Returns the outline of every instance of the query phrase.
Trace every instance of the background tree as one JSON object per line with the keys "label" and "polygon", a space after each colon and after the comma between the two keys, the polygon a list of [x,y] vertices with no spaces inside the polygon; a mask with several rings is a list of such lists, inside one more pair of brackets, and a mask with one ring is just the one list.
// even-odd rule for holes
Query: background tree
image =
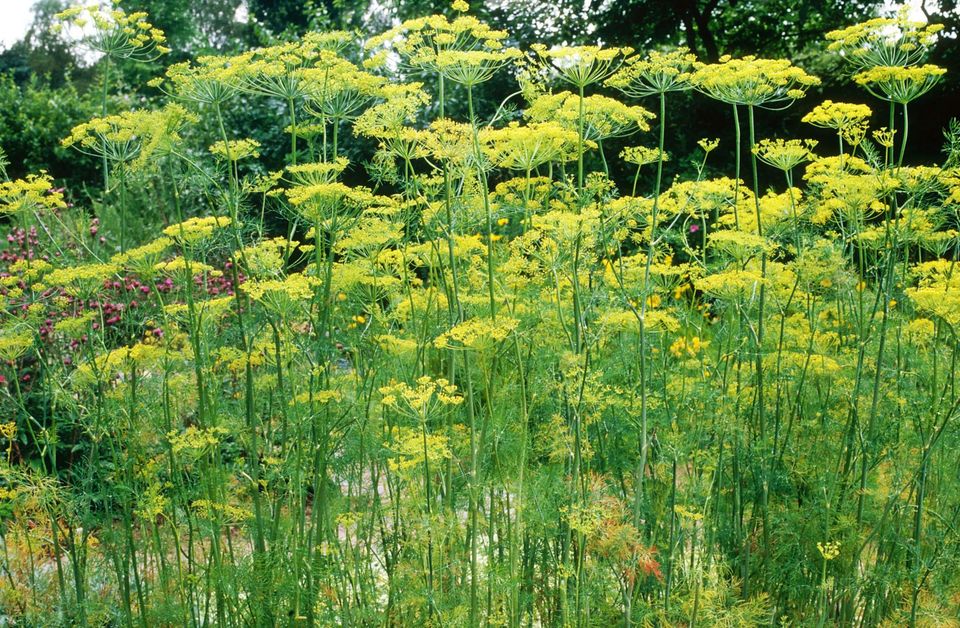
{"label": "background tree", "polygon": [[249,46],[249,25],[237,19],[245,0],[126,0],[123,5],[126,11],[142,10],[147,12],[156,26],[165,32],[174,60],[207,53],[235,51]]}
{"label": "background tree", "polygon": [[33,7],[33,19],[23,38],[15,43],[8,49],[0,52],[0,73],[12,73],[15,80],[19,83],[27,82],[31,75],[46,77],[52,87],[62,86],[71,77],[78,80],[87,78],[86,73],[79,72],[79,63],[69,43],[57,34],[53,28],[55,21],[55,15],[68,6],[67,0],[37,0]]}
{"label": "background tree", "polygon": [[660,0],[621,0],[614,2],[605,2],[592,22],[596,25],[595,37],[613,44],[630,45],[640,48],[669,44],[685,45],[705,61],[714,61],[722,54],[740,55],[749,54],[784,57],[795,57],[812,49],[821,49],[823,33],[836,27],[876,14],[883,3],[871,0],[824,0],[797,2],[786,0],[682,0],[675,2]]}
{"label": "background tree", "polygon": [[[925,108],[927,114],[917,121],[917,132],[924,137],[934,137],[947,127],[950,119],[960,115],[960,58],[960,48],[957,44],[960,33],[960,4],[955,0],[921,0],[920,8],[930,23],[943,24],[944,28],[930,55],[930,62],[949,69],[937,86],[936,95],[927,96]],[[929,146],[931,154],[940,147],[938,143]]]}

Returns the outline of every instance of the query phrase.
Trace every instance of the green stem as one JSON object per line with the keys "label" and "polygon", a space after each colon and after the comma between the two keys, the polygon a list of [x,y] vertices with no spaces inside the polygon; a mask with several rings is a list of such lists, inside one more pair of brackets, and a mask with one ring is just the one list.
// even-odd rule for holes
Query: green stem
{"label": "green stem", "polygon": [[486,226],[487,274],[489,309],[491,319],[496,320],[496,305],[494,283],[493,227],[492,214],[489,198],[486,174],[483,169],[482,156],[474,107],[473,92],[472,85],[469,85],[467,90],[469,115],[472,132],[477,173],[485,214]]}
{"label": "green stem", "polygon": [[899,155],[897,163],[898,170],[902,166],[907,145],[909,128],[908,105],[907,103],[903,103],[903,131]]}
{"label": "green stem", "polygon": [[[756,398],[761,456],[761,469],[760,506],[763,529],[764,555],[764,578],[769,576],[770,543],[768,513],[768,501],[769,479],[763,459],[766,455],[767,443],[766,436],[765,399],[763,361],[764,328],[767,267],[767,254],[765,248],[761,255],[761,282],[759,292],[758,317],[757,321],[755,371],[756,369]],[[754,105],[748,105],[749,136],[754,198],[757,224],[757,234],[763,237],[762,220],[759,198],[759,187],[757,158],[754,151],[756,145],[755,132]]]}
{"label": "green stem", "polygon": [[[102,82],[101,105],[101,116],[106,118],[108,111],[108,94],[111,60],[110,54],[104,57],[104,73]],[[102,156],[103,189],[105,196],[109,191],[109,174],[108,159],[105,150]]]}

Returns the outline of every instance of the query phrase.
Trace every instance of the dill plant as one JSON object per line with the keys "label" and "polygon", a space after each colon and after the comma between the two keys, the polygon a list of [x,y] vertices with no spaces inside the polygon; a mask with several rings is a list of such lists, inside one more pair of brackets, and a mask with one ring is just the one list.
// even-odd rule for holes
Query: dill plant
{"label": "dill plant", "polygon": [[[826,101],[810,107],[802,121],[838,134],[830,150],[802,137],[757,139],[755,114],[796,104],[818,80],[788,60],[724,58],[705,66],[685,50],[643,52],[598,46],[510,48],[510,35],[482,23],[458,0],[454,15],[408,20],[363,42],[346,32],[321,33],[243,53],[172,65],[158,81],[163,106],[102,115],[75,128],[64,143],[103,159],[118,188],[94,209],[120,212],[119,230],[73,206],[47,173],[0,182],[0,211],[13,229],[1,254],[0,422],[0,605],[23,624],[102,625],[816,625],[947,624],[956,619],[958,487],[947,451],[957,443],[958,207],[960,203],[956,128],[943,165],[906,166],[907,104],[935,87],[942,72],[923,63],[936,29],[899,18],[869,22],[827,35],[854,65],[854,81],[890,104],[890,125],[872,129],[870,105]],[[736,157],[728,176],[708,177],[718,139],[702,139],[692,178],[667,179],[669,99],[693,89],[733,108]],[[264,101],[281,113],[271,124],[291,136],[281,169],[267,171],[258,141],[228,122],[248,98]],[[116,36],[105,55],[160,55],[163,41],[142,14],[113,13],[97,18],[97,37]],[[631,145],[619,157],[637,168],[657,164],[652,190],[622,189],[611,177],[604,143],[654,130],[656,146]],[[168,210],[150,238],[129,229],[127,202],[150,189]],[[519,86],[496,110],[476,98],[483,84],[513,70]],[[751,178],[741,182],[741,113],[745,107]],[[759,189],[760,163],[784,174],[770,190]],[[347,139],[370,144],[369,162],[359,164]],[[619,101],[605,87],[654,107]]]}

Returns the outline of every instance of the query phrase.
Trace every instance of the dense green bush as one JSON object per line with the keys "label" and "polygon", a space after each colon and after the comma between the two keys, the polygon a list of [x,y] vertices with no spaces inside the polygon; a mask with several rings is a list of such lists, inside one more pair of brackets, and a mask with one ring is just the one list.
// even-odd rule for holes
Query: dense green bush
{"label": "dense green bush", "polygon": [[49,87],[42,78],[34,76],[19,86],[10,75],[0,75],[0,144],[11,163],[9,170],[11,177],[18,178],[44,169],[72,188],[79,189],[87,182],[96,181],[94,161],[85,159],[74,151],[60,145],[60,141],[77,124],[91,117],[97,109],[90,99],[82,95],[70,84],[57,88]]}

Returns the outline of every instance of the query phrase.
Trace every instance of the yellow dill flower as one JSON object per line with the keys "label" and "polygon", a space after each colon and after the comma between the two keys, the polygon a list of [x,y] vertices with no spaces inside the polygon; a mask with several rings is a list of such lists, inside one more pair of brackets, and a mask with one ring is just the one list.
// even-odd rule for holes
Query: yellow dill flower
{"label": "yellow dill flower", "polygon": [[947,188],[947,194],[944,203],[955,205],[960,204],[960,168],[950,168],[941,170],[938,175],[938,179],[941,184]]}
{"label": "yellow dill flower", "polygon": [[413,122],[424,105],[429,102],[429,96],[423,91],[421,83],[392,85],[385,89],[385,102],[369,107],[358,116],[353,126],[354,132],[360,135],[386,140],[387,139],[395,140],[414,130],[406,126]]}
{"label": "yellow dill flower", "polygon": [[447,296],[440,290],[428,287],[427,288],[415,291],[399,301],[390,315],[392,319],[405,323],[417,320],[426,312],[439,310],[448,306]]}
{"label": "yellow dill flower", "polygon": [[437,55],[433,63],[439,72],[445,77],[456,83],[469,87],[482,83],[490,79],[500,69],[522,56],[519,50],[512,48],[499,48],[492,50],[452,50],[444,51]]}
{"label": "yellow dill flower", "polygon": [[150,484],[145,492],[137,498],[137,505],[133,512],[138,518],[146,522],[153,522],[164,513],[169,506],[170,502],[169,498],[163,495],[163,484],[155,481]]}
{"label": "yellow dill flower", "polygon": [[375,201],[375,196],[365,187],[351,187],[339,182],[334,181],[329,183],[322,183],[296,186],[287,190],[286,194],[291,204],[296,208],[299,213],[312,222],[316,222],[330,217],[342,210],[348,210],[353,211],[365,208]]}
{"label": "yellow dill flower", "polygon": [[588,249],[594,244],[600,226],[600,212],[595,208],[586,208],[581,212],[562,210],[552,210],[545,214],[533,216],[533,227],[550,238],[550,242],[543,242],[541,250],[543,254],[555,254],[559,256],[570,255],[578,239],[582,242],[582,246]]}
{"label": "yellow dill flower", "polygon": [[519,320],[499,316],[495,321],[481,317],[475,317],[456,325],[448,331],[437,337],[433,343],[436,348],[457,348],[481,350],[491,348],[506,339],[519,326]]}
{"label": "yellow dill flower", "polygon": [[222,276],[222,272],[214,269],[212,266],[195,260],[189,260],[181,256],[169,260],[155,264],[154,271],[166,275],[177,277],[182,281],[186,281],[198,275],[207,274],[213,277]]}
{"label": "yellow dill flower", "polygon": [[847,155],[849,156],[831,156],[819,157],[808,164],[805,169],[803,179],[812,184],[831,187],[836,183],[832,179],[846,174],[853,175],[871,174],[872,169],[868,163],[861,158]]}
{"label": "yellow dill flower", "polygon": [[715,99],[731,104],[760,106],[765,105],[788,104],[804,96],[807,89],[820,83],[818,78],[808,74],[788,60],[781,59],[777,60],[759,59],[752,55],[737,59],[725,55],[716,63],[699,67],[692,75],[691,82],[699,90]]}
{"label": "yellow dill flower", "polygon": [[17,424],[14,422],[6,422],[4,423],[0,423],[0,438],[4,438],[8,440],[13,440],[17,432]]}
{"label": "yellow dill flower", "polygon": [[669,155],[665,152],[661,153],[659,149],[640,146],[625,147],[621,152],[620,157],[626,162],[640,166],[652,163],[656,163],[660,160],[665,161],[669,161]]}
{"label": "yellow dill flower", "polygon": [[670,353],[679,358],[695,358],[704,349],[709,346],[709,342],[701,340],[699,337],[695,336],[689,338],[681,336],[674,341],[669,348]]}
{"label": "yellow dill flower", "polygon": [[652,51],[643,57],[639,56],[631,57],[605,83],[632,97],[640,98],[652,95],[691,89],[690,79],[698,64],[695,56],[686,48],[681,48],[666,52]]}
{"label": "yellow dill flower", "polygon": [[[587,141],[601,141],[614,137],[620,137],[632,134],[638,131],[646,131],[650,130],[649,121],[655,116],[640,106],[629,106],[615,99],[600,95],[593,95],[583,98],[583,135]],[[565,91],[554,94],[546,94],[539,97],[526,109],[525,115],[530,121],[543,123],[553,121],[574,132],[578,132],[580,123],[581,103],[577,94]]]}
{"label": "yellow dill flower", "polygon": [[131,347],[120,347],[108,352],[99,354],[78,367],[72,376],[75,385],[82,386],[91,386],[98,382],[107,381],[118,373],[129,373],[138,367],[142,370],[146,370],[153,366],[163,363],[167,357],[167,350],[155,344],[138,343]]}
{"label": "yellow dill flower", "polygon": [[929,346],[935,337],[936,333],[936,328],[935,324],[932,320],[925,318],[917,318],[908,322],[903,328],[904,334],[908,342],[913,345],[921,348]]}
{"label": "yellow dill flower", "polygon": [[[893,224],[890,232],[898,242],[919,246],[936,253],[938,257],[950,249],[955,241],[957,234],[956,229],[944,228],[944,218],[940,209],[926,209],[905,207],[899,213],[900,219]],[[878,231],[883,231],[874,227]]]}
{"label": "yellow dill flower", "polygon": [[297,41],[286,42],[245,52],[226,59],[226,70],[218,73],[222,81],[228,83],[231,88],[250,94],[278,98],[284,101],[297,100],[309,94],[310,78],[302,72],[306,69],[313,68],[354,66],[338,56],[355,39],[351,34],[343,31],[328,32],[309,32]]}
{"label": "yellow dill flower", "polygon": [[[336,63],[324,63],[319,67],[299,69],[299,73],[305,82],[306,110],[319,118],[325,118],[334,123],[353,119],[359,114],[361,109],[373,99],[383,97],[389,93],[387,78],[362,71],[353,64],[343,59],[336,59]],[[297,132],[305,137],[308,133],[308,127],[298,126]],[[322,134],[325,126],[320,124],[314,133]]]}
{"label": "yellow dill flower", "polygon": [[[760,211],[762,224],[772,228],[800,217],[801,213],[810,209],[815,203],[803,204],[804,194],[800,188],[792,187],[781,193],[771,191],[759,198]],[[740,228],[745,231],[756,229],[757,216],[748,214],[741,215]]]}
{"label": "yellow dill flower", "polygon": [[385,297],[402,287],[402,280],[388,269],[372,260],[364,258],[359,258],[343,263],[333,263],[332,288],[336,291],[347,293],[357,290],[367,295],[363,298],[372,298],[368,295],[380,295]]}
{"label": "yellow dill flower", "polygon": [[147,13],[142,11],[128,13],[119,7],[119,0],[111,0],[105,7],[95,3],[85,6],[78,4],[55,15],[57,33],[67,28],[73,31],[72,35],[94,51],[116,59],[131,59],[139,61],[152,61],[169,52],[164,33],[149,22]]}
{"label": "yellow dill flower", "polygon": [[209,216],[205,217],[194,217],[180,223],[168,226],[162,230],[165,235],[185,244],[194,244],[212,236],[217,229],[229,226],[232,222],[231,218],[224,216]]}
{"label": "yellow dill flower", "polygon": [[159,110],[137,110],[125,111],[119,114],[95,118],[72,129],[70,135],[61,142],[63,146],[72,147],[86,154],[105,157],[112,162],[129,163],[131,168],[140,169],[148,165],[155,156],[165,154],[181,140],[179,132],[185,124],[196,119],[178,104],[170,104]]}
{"label": "yellow dill flower", "polygon": [[952,263],[946,260],[937,260],[915,265],[911,270],[912,274],[918,278],[918,285],[905,290],[906,294],[918,310],[945,322],[955,329],[960,323],[960,274],[952,272]]}
{"label": "yellow dill flower", "polygon": [[503,209],[516,207],[522,208],[525,197],[530,208],[542,206],[542,201],[538,200],[546,197],[555,187],[553,181],[546,177],[539,177],[531,175],[528,179],[526,176],[508,179],[497,184],[492,193],[492,198],[495,205]]}
{"label": "yellow dill flower", "polygon": [[52,269],[53,265],[42,259],[20,259],[9,266],[5,277],[0,277],[0,286],[15,286],[21,282],[28,283],[40,278]]}
{"label": "yellow dill flower", "polygon": [[260,155],[259,150],[260,144],[258,141],[250,139],[239,139],[241,140],[218,141],[210,146],[209,150],[213,155],[232,162],[237,162],[249,158],[258,158]]}
{"label": "yellow dill flower", "polygon": [[903,166],[895,172],[904,189],[909,193],[918,195],[935,190],[942,190],[949,175],[949,169],[945,170],[936,166]]}
{"label": "yellow dill flower", "polygon": [[[885,196],[898,187],[896,179],[890,175],[880,176],[871,173],[868,165],[851,157],[843,158],[843,170],[837,170],[839,158],[820,159],[809,164],[804,178],[815,184],[820,186],[820,199],[819,210],[829,215],[838,212],[847,220],[858,225],[864,217],[881,213],[886,209]],[[868,172],[858,172],[862,168]]]}
{"label": "yellow dill flower", "polygon": [[316,185],[330,183],[334,181],[346,168],[350,162],[344,157],[339,157],[331,162],[320,162],[306,163],[287,166],[287,170],[292,176],[294,183],[301,185]]}
{"label": "yellow dill flower", "polygon": [[616,332],[639,332],[639,317],[643,316],[645,330],[649,332],[656,331],[677,331],[680,327],[680,322],[671,312],[649,309],[641,315],[639,309],[627,310],[611,310],[603,312],[597,319],[596,323],[605,329]]}
{"label": "yellow dill flower", "polygon": [[530,171],[546,163],[557,161],[566,161],[575,157],[578,137],[577,133],[553,121],[544,121],[522,126],[515,122],[504,128],[484,130],[481,134],[481,141],[491,160],[498,166],[513,170]]}
{"label": "yellow dill flower", "polygon": [[814,140],[801,140],[763,139],[752,149],[757,158],[769,165],[787,172],[802,163],[813,160],[816,156],[811,152],[818,142]]}
{"label": "yellow dill flower", "polygon": [[875,141],[881,146],[888,148],[892,148],[895,143],[895,136],[896,130],[891,130],[886,127],[882,127],[872,132],[872,135]]}
{"label": "yellow dill flower", "polygon": [[247,274],[252,277],[271,277],[276,276],[284,269],[285,261],[284,254],[288,253],[298,246],[299,242],[280,237],[264,240],[252,246],[246,247],[233,256],[244,263]]}
{"label": "yellow dill flower", "polygon": [[698,290],[717,297],[727,299],[734,299],[740,296],[750,296],[759,292],[760,284],[764,281],[758,269],[732,269],[706,275],[695,280],[694,284]]}
{"label": "yellow dill flower", "polygon": [[240,67],[228,57],[214,56],[201,56],[193,62],[184,62],[168,66],[164,77],[151,80],[148,85],[159,88],[178,99],[199,104],[212,105],[224,102],[238,91],[238,85],[240,81]]}
{"label": "yellow dill flower", "polygon": [[822,128],[834,129],[839,132],[854,127],[864,126],[873,113],[868,105],[837,102],[830,100],[825,100],[802,118],[803,122]]}
{"label": "yellow dill flower", "polygon": [[106,371],[117,371],[131,368],[135,364],[142,368],[158,364],[166,358],[167,354],[165,349],[155,344],[141,343],[128,347],[121,347],[110,352],[101,368]]}
{"label": "yellow dill flower", "polygon": [[744,184],[733,179],[723,177],[698,181],[682,181],[675,184],[663,193],[659,199],[661,210],[665,215],[688,214],[698,219],[711,216],[716,212],[724,214],[742,206],[753,203],[753,194]]}
{"label": "yellow dill flower", "polygon": [[473,136],[474,130],[472,126],[468,124],[456,122],[448,118],[441,118],[431,122],[428,134],[424,136],[424,148],[436,159],[458,165],[465,165],[476,156]]}
{"label": "yellow dill flower", "polygon": [[382,398],[381,403],[400,413],[424,420],[442,407],[447,406],[455,406],[463,403],[463,397],[458,394],[457,387],[444,378],[434,379],[428,376],[423,376],[416,380],[416,385],[412,387],[403,382],[394,382],[379,389]]}
{"label": "yellow dill flower", "polygon": [[793,372],[799,374],[804,374],[808,377],[828,379],[835,376],[842,371],[842,365],[830,356],[825,354],[808,352],[804,346],[805,351],[783,350],[776,354],[769,355],[763,358],[765,367],[773,370],[778,369],[782,372]]}
{"label": "yellow dill flower", "polygon": [[199,499],[191,502],[191,508],[197,517],[211,521],[215,521],[222,525],[238,524],[248,520],[253,516],[252,512],[247,509],[232,504],[217,502],[205,499]]}
{"label": "yellow dill flower", "polygon": [[387,54],[394,51],[411,67],[443,74],[443,66],[447,64],[450,53],[467,52],[481,52],[488,53],[500,51],[508,34],[504,31],[494,29],[471,15],[460,15],[452,21],[441,15],[432,15],[427,17],[408,20],[367,41],[365,47],[369,50],[377,50]]}
{"label": "yellow dill flower", "polygon": [[173,430],[167,433],[167,439],[174,454],[187,453],[198,455],[217,447],[225,435],[229,434],[228,430],[222,427],[200,428],[192,425],[181,431]]}
{"label": "yellow dill flower", "polygon": [[674,506],[674,512],[682,518],[682,519],[694,522],[701,521],[703,518],[703,514],[694,510],[678,504]]}
{"label": "yellow dill flower", "polygon": [[62,190],[54,189],[52,178],[42,170],[41,173],[28,175],[25,179],[20,179],[0,182],[0,214],[13,214],[23,212],[30,212],[42,209],[62,209],[66,207]]}
{"label": "yellow dill flower", "polygon": [[753,233],[731,230],[715,230],[707,238],[708,248],[723,252],[740,261],[756,256],[764,252],[772,252],[775,248],[774,244],[764,237]]}
{"label": "yellow dill flower", "polygon": [[413,339],[399,337],[391,334],[377,335],[375,339],[381,349],[391,355],[399,356],[400,355],[408,355],[416,352],[419,346],[418,342]]}
{"label": "yellow dill flower", "polygon": [[85,313],[78,317],[66,318],[58,322],[54,326],[54,331],[70,339],[78,339],[89,332],[91,323],[95,321],[97,317],[97,312],[90,311]]}
{"label": "yellow dill flower", "polygon": [[[425,130],[406,128],[393,130],[389,135],[380,137],[379,149],[374,157],[374,164],[381,167],[387,172],[391,172],[394,167],[393,159],[397,158],[404,162],[422,158],[428,156],[429,132]],[[422,174],[414,174],[413,179],[429,179],[430,175]]]}
{"label": "yellow dill flower", "polygon": [[235,376],[243,374],[248,366],[254,369],[267,363],[262,351],[258,350],[260,347],[254,346],[249,354],[233,347],[221,347],[215,353],[216,359],[215,368],[225,368]]}
{"label": "yellow dill flower", "polygon": [[343,395],[339,391],[331,390],[318,390],[316,391],[309,391],[299,394],[290,401],[290,405],[306,405],[317,404],[315,405],[327,404],[342,401]]}
{"label": "yellow dill flower", "polygon": [[13,361],[18,359],[24,355],[33,345],[34,337],[33,333],[29,331],[4,330],[0,335],[0,359],[7,361]]}
{"label": "yellow dill flower", "polygon": [[252,300],[260,302],[279,310],[302,301],[307,301],[313,298],[315,286],[319,284],[319,280],[313,277],[309,277],[299,273],[294,273],[282,279],[254,280],[247,281],[240,285],[240,290],[249,295]]}
{"label": "yellow dill flower", "polygon": [[910,274],[918,283],[919,287],[931,287],[952,288],[955,286],[960,286],[960,274],[953,272],[954,264],[949,260],[938,259],[915,264],[910,269]]}
{"label": "yellow dill flower", "polygon": [[362,256],[381,250],[393,243],[400,241],[403,236],[403,226],[397,222],[385,220],[379,217],[370,215],[364,215],[336,242],[335,250],[339,252],[348,252]]}
{"label": "yellow dill flower", "polygon": [[928,65],[906,67],[896,66],[874,66],[858,73],[854,77],[855,82],[864,87],[876,97],[900,104],[906,104],[930,91],[947,71],[940,66]]}
{"label": "yellow dill flower", "polygon": [[162,236],[141,246],[113,256],[110,260],[112,264],[129,269],[143,276],[150,276],[166,250],[175,242],[170,238]]}
{"label": "yellow dill flower", "polygon": [[115,275],[121,269],[115,264],[92,263],[53,270],[44,278],[47,285],[64,287],[71,294],[87,294],[92,291],[100,290],[105,280]]}
{"label": "yellow dill flower", "polygon": [[841,53],[845,60],[857,69],[863,69],[876,66],[907,66],[917,64],[925,57],[930,45],[935,41],[937,33],[943,29],[943,24],[930,24],[909,19],[905,4],[895,18],[875,18],[841,29],[828,32],[825,37],[830,43],[827,49]]}
{"label": "yellow dill flower", "polygon": [[605,48],[598,46],[561,46],[548,48],[542,44],[532,44],[531,49],[534,62],[538,64],[540,71],[555,77],[579,89],[606,80],[622,65],[624,58],[633,51],[629,48]]}
{"label": "yellow dill flower", "polygon": [[449,442],[446,436],[427,433],[425,437],[421,430],[404,427],[394,427],[391,431],[389,440],[384,443],[384,447],[391,457],[387,462],[391,472],[409,472],[426,463],[435,468],[445,460],[452,458]]}
{"label": "yellow dill flower", "polygon": [[836,541],[829,541],[825,542],[818,542],[817,545],[818,550],[825,561],[830,561],[838,557],[840,553],[840,543]]}
{"label": "yellow dill flower", "polygon": [[705,138],[698,141],[698,146],[703,150],[705,154],[708,154],[717,148],[719,144],[719,139],[709,139]]}

